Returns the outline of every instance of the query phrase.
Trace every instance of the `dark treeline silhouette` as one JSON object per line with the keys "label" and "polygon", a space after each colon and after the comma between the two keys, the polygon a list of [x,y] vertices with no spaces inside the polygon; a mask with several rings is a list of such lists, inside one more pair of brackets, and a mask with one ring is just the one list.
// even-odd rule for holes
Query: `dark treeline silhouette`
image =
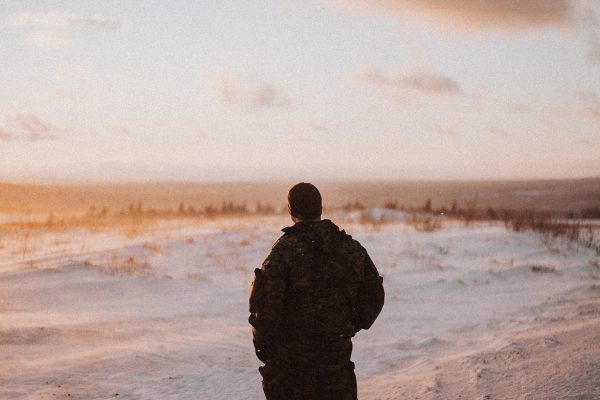
{"label": "dark treeline silhouette", "polygon": [[[456,199],[452,201],[449,206],[443,205],[439,207],[435,207],[429,197],[421,207],[407,207],[400,205],[394,200],[389,200],[385,201],[383,207],[387,209],[398,210],[408,212],[412,212],[438,214],[472,220],[502,220],[511,219],[525,215],[529,215],[533,214],[539,217],[561,219],[600,219],[600,206],[590,207],[579,210],[560,211],[540,210],[527,208],[519,209],[495,208],[490,206],[478,207],[477,199],[465,200],[461,206]],[[347,205],[344,209],[365,209],[363,208],[350,208],[350,205],[357,204],[361,205],[360,201],[356,201]]]}
{"label": "dark treeline silhouette", "polygon": [[[600,219],[600,207],[583,208],[579,211],[550,211],[527,209],[520,210],[508,209],[496,209],[492,207],[477,208],[476,200],[466,201],[464,207],[460,207],[455,199],[449,207],[443,206],[438,208],[434,208],[430,199],[427,199],[422,207],[410,208],[397,207],[397,202],[389,201],[385,203],[385,208],[420,213],[433,216],[445,216],[464,221],[466,226],[475,221],[502,221],[506,228],[516,232],[522,232],[531,231],[539,233],[545,238],[557,238],[561,237],[585,247],[593,249],[600,255],[600,244],[597,240],[600,229],[600,225],[588,220]],[[439,227],[433,223],[440,222],[434,219],[426,219],[419,222],[427,222],[421,230],[428,231],[434,231]]]}
{"label": "dark treeline silhouette", "polygon": [[[254,214],[259,215],[277,214],[282,212],[272,205],[267,203],[257,202],[253,207],[249,207],[246,202],[238,203],[224,200],[220,205],[210,204],[203,206],[197,206],[181,202],[176,209],[159,209],[152,207],[146,209],[141,201],[130,203],[127,209],[118,211],[115,215],[123,217],[129,216],[174,217],[213,216],[234,215],[250,215]],[[104,206],[101,212],[97,212],[96,206],[91,206],[86,216],[95,217],[105,217],[109,215],[108,209]]]}

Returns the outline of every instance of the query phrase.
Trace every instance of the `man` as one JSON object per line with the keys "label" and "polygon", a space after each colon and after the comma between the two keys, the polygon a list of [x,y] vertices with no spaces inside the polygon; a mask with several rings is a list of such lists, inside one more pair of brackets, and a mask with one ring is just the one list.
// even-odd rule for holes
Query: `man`
{"label": "man", "polygon": [[329,220],[321,220],[322,206],[321,196],[317,188],[309,183],[299,183],[290,190],[288,196],[288,210],[295,225],[283,229],[284,235],[277,241],[260,269],[256,269],[250,295],[250,323],[253,327],[253,339],[257,357],[266,364],[258,369],[263,377],[263,390],[268,400],[357,400],[357,389],[354,365],[350,360],[352,349],[351,339],[360,329],[368,329],[380,313],[384,300],[382,279],[366,251],[359,243]]}

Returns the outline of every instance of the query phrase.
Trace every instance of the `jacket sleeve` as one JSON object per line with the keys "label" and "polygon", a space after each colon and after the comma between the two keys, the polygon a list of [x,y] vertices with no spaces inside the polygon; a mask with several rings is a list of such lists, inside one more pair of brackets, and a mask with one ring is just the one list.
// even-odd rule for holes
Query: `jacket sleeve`
{"label": "jacket sleeve", "polygon": [[285,261],[281,254],[280,246],[277,243],[271,252],[260,268],[255,269],[255,276],[251,287],[249,299],[250,313],[249,322],[252,326],[253,337],[253,341],[257,357],[265,363],[270,343],[276,338],[283,310],[285,287],[285,281],[283,273],[283,264]]}
{"label": "jacket sleeve", "polygon": [[385,294],[383,286],[383,279],[379,274],[377,269],[365,249],[361,247],[361,253],[360,258],[364,268],[364,272],[363,279],[360,283],[358,289],[353,318],[353,322],[356,332],[362,329],[369,329],[377,318],[381,311],[384,303]]}

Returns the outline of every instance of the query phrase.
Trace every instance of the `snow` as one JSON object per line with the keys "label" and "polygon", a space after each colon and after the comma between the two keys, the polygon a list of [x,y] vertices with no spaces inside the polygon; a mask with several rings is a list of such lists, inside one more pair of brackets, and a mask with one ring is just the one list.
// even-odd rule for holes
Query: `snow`
{"label": "snow", "polygon": [[[287,217],[267,216],[167,223],[141,227],[135,236],[118,229],[93,231],[83,229],[59,231],[0,232],[0,351],[4,359],[0,366],[0,399],[38,399],[68,396],[83,399],[117,398],[124,399],[263,399],[249,327],[247,297],[253,269],[259,266],[283,227],[291,223]],[[334,220],[367,248],[384,279],[387,300],[382,313],[371,329],[357,334],[353,354],[362,399],[369,399],[371,383],[432,370],[437,359],[507,345],[507,335],[514,330],[534,326],[567,294],[580,291],[600,278],[599,257],[592,251],[558,240],[549,244],[534,233],[513,233],[500,224],[472,224],[468,227],[445,219],[440,230],[420,233],[405,223],[405,213],[369,209],[371,223],[366,223],[354,214],[336,215]]]}

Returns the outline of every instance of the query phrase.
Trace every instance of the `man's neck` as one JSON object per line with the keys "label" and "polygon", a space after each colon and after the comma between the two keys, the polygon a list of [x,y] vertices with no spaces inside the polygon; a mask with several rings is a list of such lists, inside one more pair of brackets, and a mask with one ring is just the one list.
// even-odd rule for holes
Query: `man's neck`
{"label": "man's neck", "polygon": [[312,219],[303,219],[296,217],[292,216],[292,221],[297,224],[298,223],[308,223],[321,221],[321,218],[319,217]]}

